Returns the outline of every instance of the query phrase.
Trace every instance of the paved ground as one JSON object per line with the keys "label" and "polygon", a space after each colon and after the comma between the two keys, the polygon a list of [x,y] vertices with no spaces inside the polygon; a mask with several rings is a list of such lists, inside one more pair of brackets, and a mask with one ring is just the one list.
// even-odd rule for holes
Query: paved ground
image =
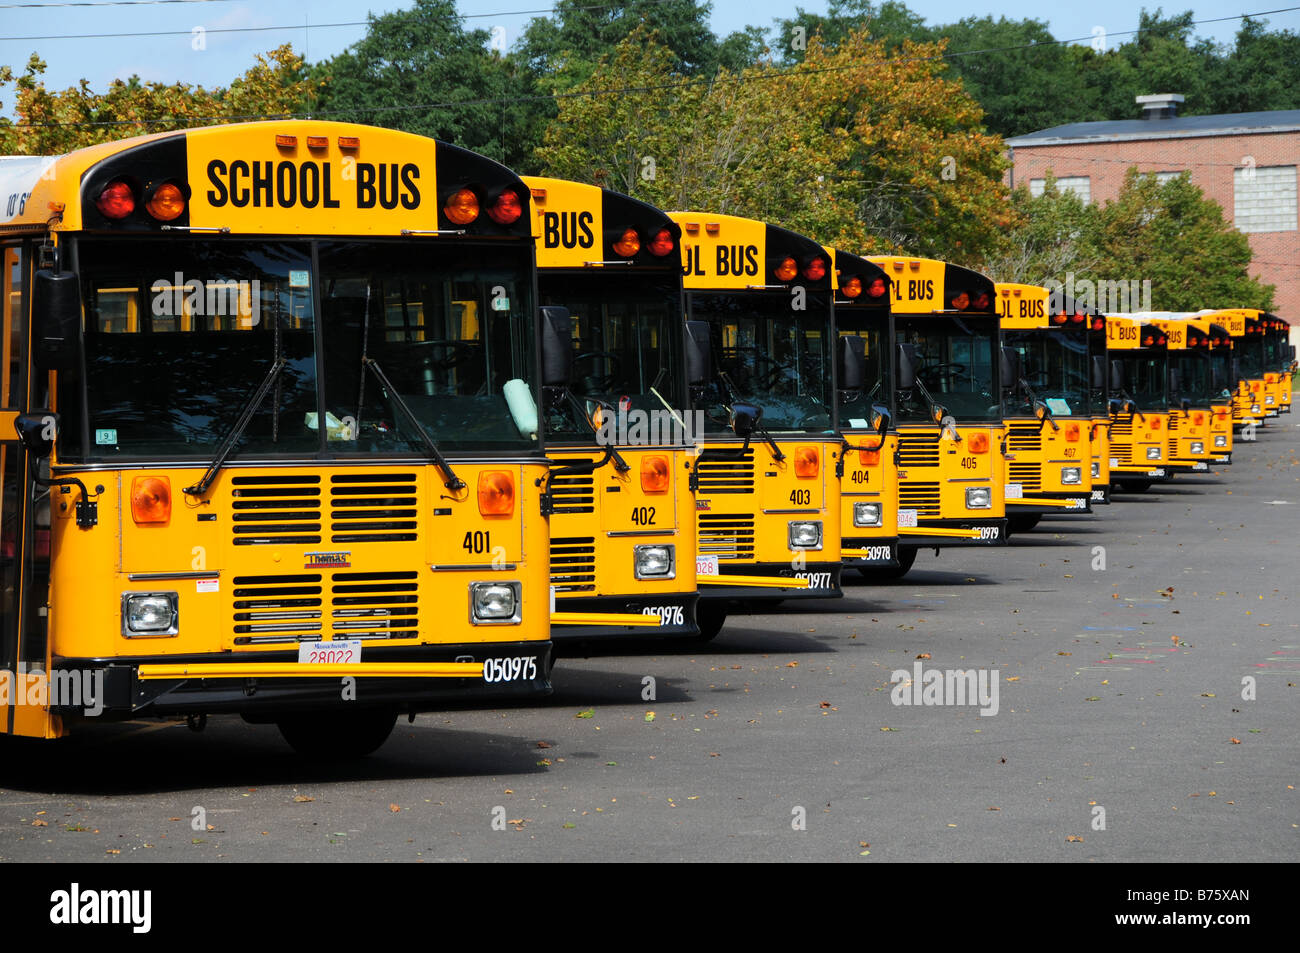
{"label": "paved ground", "polygon": [[[1291,861],[1300,844],[1300,745],[1300,625],[1294,589],[1300,510],[1300,427],[1285,417],[1253,444],[1239,444],[1234,466],[1142,495],[1124,496],[1092,518],[1046,523],[1003,550],[922,556],[907,580],[890,587],[851,586],[846,599],[737,618],[709,647],[627,643],[556,667],[554,697],[535,707],[422,715],[368,760],[341,767],[316,767],[293,756],[274,729],[215,717],[201,736],[175,725],[126,724],[48,746],[7,740],[0,748],[0,860],[160,861],[275,860],[832,860]],[[928,669],[985,669],[997,675],[998,714],[981,717],[978,706],[899,706],[891,703],[891,673],[918,662]],[[645,677],[654,678],[655,700],[642,700]],[[195,807],[212,830],[191,830]],[[1254,700],[1242,699],[1247,675],[1255,682]]]}

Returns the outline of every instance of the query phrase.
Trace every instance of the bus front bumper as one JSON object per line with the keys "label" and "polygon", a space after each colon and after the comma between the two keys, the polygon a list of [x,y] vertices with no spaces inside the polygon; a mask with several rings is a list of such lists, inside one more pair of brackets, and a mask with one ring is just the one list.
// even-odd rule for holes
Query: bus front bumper
{"label": "bus front bumper", "polygon": [[115,718],[139,716],[232,713],[260,715],[268,720],[281,713],[326,709],[345,710],[347,705],[382,706],[413,713],[471,700],[489,702],[549,695],[552,646],[550,640],[439,645],[396,648],[363,645],[361,662],[352,664],[315,664],[298,662],[297,651],[229,652],[198,655],[55,660],[51,684],[75,675],[83,686],[100,686],[70,706],[68,698],[50,699],[52,710],[61,715]]}
{"label": "bus front bumper", "polygon": [[1016,500],[1006,500],[1006,504],[1008,516],[1023,515],[1049,516],[1063,514],[1091,513],[1091,493],[1080,491],[1038,491]]}
{"label": "bus front bumper", "polygon": [[841,556],[844,565],[851,567],[898,567],[898,538],[862,537],[860,538],[842,538],[841,543]]}
{"label": "bus front bumper", "polygon": [[[809,562],[797,569],[788,563],[766,563],[738,564],[724,561],[720,563],[720,575],[712,579],[708,576],[696,576],[701,601],[722,600],[747,602],[818,598],[840,598],[844,595],[841,586],[841,562]],[[750,585],[742,581],[746,577],[754,579],[754,584]],[[790,580],[791,585],[781,585],[779,580]]]}
{"label": "bus front bumper", "polygon": [[996,519],[924,519],[919,521],[917,527],[900,528],[899,548],[935,548],[1007,545],[1007,521],[1004,517]]}
{"label": "bus front bumper", "polygon": [[[625,637],[693,636],[699,635],[695,609],[699,596],[694,592],[674,592],[661,595],[627,595],[556,597],[556,612],[552,617],[551,638],[557,642]],[[617,624],[601,618],[601,614],[613,617],[619,615],[636,615],[642,624]]]}

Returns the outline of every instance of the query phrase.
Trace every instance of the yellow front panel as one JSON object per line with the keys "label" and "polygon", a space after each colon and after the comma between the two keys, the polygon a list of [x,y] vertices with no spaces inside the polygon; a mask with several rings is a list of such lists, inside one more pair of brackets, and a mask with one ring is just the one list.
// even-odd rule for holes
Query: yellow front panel
{"label": "yellow front panel", "polygon": [[[543,465],[454,463],[469,489],[450,494],[435,468],[413,461],[379,467],[229,468],[221,472],[201,503],[182,493],[202,471],[174,469],[79,473],[92,490],[101,485],[98,526],[80,529],[70,515],[79,491],[58,495],[52,529],[52,575],[49,623],[52,654],[67,657],[160,656],[290,648],[301,639],[357,638],[385,646],[548,639],[547,522],[540,515],[538,480],[545,472]],[[122,592],[177,592],[180,630],[175,635],[127,638],[121,634]],[[469,582],[520,582],[523,591],[520,624],[472,625],[469,620]],[[170,480],[172,507],[165,524],[138,523],[130,488],[141,475]],[[479,512],[478,479],[486,471],[508,471],[516,481],[512,514],[486,517]],[[147,578],[163,572],[180,578]]]}
{"label": "yellow front panel", "polygon": [[891,278],[891,301],[894,314],[928,314],[945,310],[943,294],[944,290],[945,262],[929,259],[915,259],[902,257],[870,256],[870,260],[881,266]]}
{"label": "yellow front panel", "polygon": [[1101,486],[1109,483],[1111,450],[1108,418],[1100,417],[1093,417],[1090,422],[1090,438],[1089,443],[1091,459],[1096,465],[1098,474],[1091,479],[1094,485]]}
{"label": "yellow front panel", "polygon": [[[898,478],[894,458],[898,443],[897,434],[887,434],[883,440],[875,433],[845,433],[845,439],[856,448],[880,446],[873,454],[860,449],[844,450],[844,473],[841,483],[841,522],[843,538],[860,540],[893,539],[897,537]],[[877,527],[859,527],[854,524],[854,502],[878,502],[881,506],[881,525]]]}
{"label": "yellow front panel", "polygon": [[[1004,496],[1005,468],[1000,450],[1003,436],[1002,427],[958,427],[959,441],[955,441],[937,427],[902,426],[899,433],[898,506],[900,511],[915,510],[920,525],[932,519],[1002,519],[1006,512]],[[966,487],[989,487],[991,507],[985,509],[969,509],[966,505]],[[975,434],[983,434],[987,449],[978,453],[972,451],[970,441]]]}
{"label": "yellow front panel", "polygon": [[[1050,422],[1022,418],[1006,420],[1008,451],[1014,459],[1007,462],[1008,484],[1018,484],[1026,500],[1040,493],[1068,493],[1086,497],[1090,495],[1092,483],[1091,472],[1090,424],[1088,420],[1072,418],[1055,418],[1056,430]],[[1080,483],[1070,484],[1063,483],[1061,469],[1076,467],[1080,470]],[[1018,505],[1008,504],[1008,512],[1015,513]]]}
{"label": "yellow front panel", "polygon": [[[619,453],[630,468],[622,474],[611,463],[589,474],[558,475],[552,478],[553,513],[550,518],[552,544],[550,582],[555,587],[557,601],[584,597],[627,595],[645,596],[694,592],[696,546],[686,449],[620,449]],[[676,571],[674,579],[636,579],[634,568],[634,547],[658,543],[675,545]],[[665,490],[645,489],[641,475],[643,461],[649,457],[668,457],[671,482]],[[559,464],[601,459],[603,451],[553,448],[549,456]]]}
{"label": "yellow front panel", "polygon": [[533,235],[536,243],[538,268],[582,268],[602,258],[602,191],[599,187],[558,179],[526,177],[524,181],[533,191]]}
{"label": "yellow front panel", "polygon": [[772,283],[764,273],[766,249],[766,226],[763,222],[723,215],[707,215],[675,212],[669,214],[682,228],[683,283],[686,289],[742,289]]}

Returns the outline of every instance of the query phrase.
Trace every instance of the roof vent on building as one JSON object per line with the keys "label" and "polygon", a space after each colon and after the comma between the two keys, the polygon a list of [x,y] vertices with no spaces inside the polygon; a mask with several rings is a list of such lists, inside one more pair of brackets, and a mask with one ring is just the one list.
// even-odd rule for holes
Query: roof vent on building
{"label": "roof vent on building", "polygon": [[1177,114],[1178,104],[1184,102],[1186,98],[1181,94],[1162,93],[1150,95],[1140,95],[1135,97],[1137,103],[1143,107],[1142,120],[1154,120],[1174,118]]}

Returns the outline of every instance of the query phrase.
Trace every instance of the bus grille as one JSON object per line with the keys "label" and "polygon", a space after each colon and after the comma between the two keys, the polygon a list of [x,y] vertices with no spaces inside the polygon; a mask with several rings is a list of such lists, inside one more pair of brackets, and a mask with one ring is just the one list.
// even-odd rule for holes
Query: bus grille
{"label": "bus grille", "polygon": [[730,460],[702,460],[697,463],[698,485],[698,494],[705,495],[752,494],[754,490],[754,473],[753,450],[748,450],[742,459]]}
{"label": "bus grille", "polygon": [[275,576],[243,576],[233,578],[233,599],[235,644],[254,644],[308,641],[322,639],[322,577],[319,573]]}
{"label": "bus grille", "polygon": [[937,467],[939,463],[939,434],[902,432],[899,437],[898,450],[899,467]]}
{"label": "bus grille", "polygon": [[1036,452],[1041,449],[1041,424],[1036,423],[1027,425],[1023,424],[1008,425],[1008,450],[1013,453],[1017,451]]}
{"label": "bus grille", "polygon": [[1115,419],[1111,428],[1110,458],[1115,459],[1120,465],[1127,465],[1132,463],[1132,446],[1133,424],[1132,418],[1126,418],[1122,420]]}
{"label": "bus grille", "polygon": [[331,543],[411,541],[417,538],[418,515],[417,480],[415,473],[383,474],[357,473],[331,476]]}
{"label": "bus grille", "polygon": [[550,582],[557,592],[590,591],[595,590],[595,539],[591,537],[558,537],[551,540]]}
{"label": "bus grille", "polygon": [[1168,439],[1168,454],[1170,458],[1177,458],[1178,454],[1178,439],[1177,435],[1179,428],[1177,415],[1171,413],[1168,418],[1168,431],[1170,435]]}
{"label": "bus grille", "polygon": [[[594,512],[594,476],[590,474],[563,474],[551,476],[548,485],[553,507],[553,514],[585,514]],[[557,460],[562,465],[567,466],[591,462],[584,460]]]}
{"label": "bus grille", "polygon": [[393,639],[418,637],[418,574],[413,571],[402,572],[334,573],[331,591],[331,620],[335,639]]}
{"label": "bus grille", "polygon": [[256,545],[315,544],[320,542],[322,525],[320,477],[316,475],[279,475],[275,476],[239,476],[231,478],[233,545]]}
{"label": "bus grille", "polygon": [[1041,490],[1041,469],[1039,463],[1010,463],[1009,468],[1010,482],[1021,484],[1023,492],[1037,492]]}
{"label": "bus grille", "polygon": [[899,483],[898,498],[898,509],[916,509],[918,517],[938,517],[940,513],[940,485],[936,482],[903,481]]}
{"label": "bus grille", "polygon": [[708,515],[700,514],[698,518],[698,551],[700,555],[715,556],[723,560],[753,560],[755,556],[755,520],[753,514]]}
{"label": "bus grille", "polygon": [[[418,573],[412,571],[377,573],[337,573],[327,578],[319,574],[297,574],[235,577],[233,581],[233,628],[235,645],[293,644],[328,639],[409,639],[418,638]],[[327,585],[330,593],[327,625],[323,595]]]}

